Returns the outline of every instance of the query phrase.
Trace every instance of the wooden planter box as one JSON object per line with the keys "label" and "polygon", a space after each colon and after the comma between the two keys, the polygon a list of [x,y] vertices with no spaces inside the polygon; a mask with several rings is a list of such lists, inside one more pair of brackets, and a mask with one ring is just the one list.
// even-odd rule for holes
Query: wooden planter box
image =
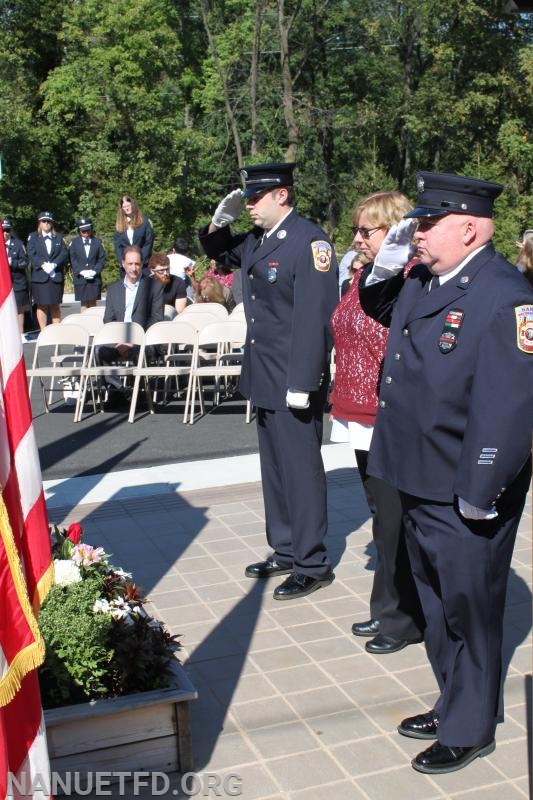
{"label": "wooden planter box", "polygon": [[[189,708],[189,701],[197,698],[197,692],[177,660],[173,666],[174,680],[169,688],[51,709],[44,712],[51,769],[63,781],[66,773],[117,772],[188,772],[193,770],[193,762]],[[120,778],[109,777],[110,782],[118,782]]]}

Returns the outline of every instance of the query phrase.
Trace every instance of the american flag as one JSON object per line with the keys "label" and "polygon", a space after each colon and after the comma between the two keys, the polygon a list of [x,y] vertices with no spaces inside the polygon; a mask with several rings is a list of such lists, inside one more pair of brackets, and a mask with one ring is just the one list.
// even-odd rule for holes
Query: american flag
{"label": "american flag", "polygon": [[48,788],[50,770],[36,668],[44,659],[44,646],[37,627],[36,616],[40,605],[52,583],[53,574],[47,516],[37,447],[34,435],[16,304],[4,242],[0,240],[0,624],[0,799],[19,796],[18,785],[37,788],[34,797],[40,800],[51,797]]}

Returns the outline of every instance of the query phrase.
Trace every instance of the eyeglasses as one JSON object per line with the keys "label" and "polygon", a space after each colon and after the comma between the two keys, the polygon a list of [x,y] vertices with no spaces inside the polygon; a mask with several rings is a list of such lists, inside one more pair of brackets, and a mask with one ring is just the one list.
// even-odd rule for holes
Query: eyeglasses
{"label": "eyeglasses", "polygon": [[162,268],[160,269],[155,269],[152,271],[156,274],[165,274],[170,272],[169,268]]}
{"label": "eyeglasses", "polygon": [[384,226],[379,226],[374,228],[358,227],[356,226],[351,228],[352,232],[355,237],[359,232],[363,239],[367,239],[375,232],[384,228]]}

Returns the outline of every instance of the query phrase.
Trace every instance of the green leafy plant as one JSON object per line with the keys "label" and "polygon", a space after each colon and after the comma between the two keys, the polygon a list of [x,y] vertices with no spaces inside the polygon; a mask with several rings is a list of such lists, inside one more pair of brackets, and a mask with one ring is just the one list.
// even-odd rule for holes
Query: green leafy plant
{"label": "green leafy plant", "polygon": [[102,548],[95,548],[83,543],[81,526],[75,525],[66,530],[51,527],[52,550],[54,557],[55,582],[40,611],[39,626],[46,645],[46,659],[39,671],[43,707],[48,708],[166,687],[170,682],[172,662],[180,645],[161,622],[148,615],[144,607],[146,599],[127,573],[109,564],[107,555]]}

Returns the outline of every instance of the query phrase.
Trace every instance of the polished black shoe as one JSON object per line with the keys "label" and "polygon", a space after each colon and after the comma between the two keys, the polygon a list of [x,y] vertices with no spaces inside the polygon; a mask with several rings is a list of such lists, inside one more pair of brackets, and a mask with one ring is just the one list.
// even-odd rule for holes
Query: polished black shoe
{"label": "polished black shoe", "polygon": [[495,750],[495,742],[493,741],[485,745],[472,747],[448,747],[436,742],[430,747],[416,756],[411,762],[414,769],[427,774],[434,774],[447,773],[462,769],[468,765],[477,758],[487,756]]}
{"label": "polished black shoe", "polygon": [[323,578],[315,578],[298,573],[293,573],[281,584],[274,590],[273,597],[277,600],[287,600],[296,599],[308,595],[318,589],[330,585],[334,579],[333,573]]}
{"label": "polished black shoe", "polygon": [[379,633],[379,629],[380,625],[379,620],[371,620],[359,623],[354,623],[351,628],[353,635],[358,636],[366,637],[370,636],[374,637]]}
{"label": "polished black shoe", "polygon": [[365,644],[366,651],[373,654],[386,654],[398,652],[411,644],[419,643],[423,640],[420,638],[413,640],[398,639],[394,637],[388,636],[382,633],[378,633],[376,637]]}
{"label": "polished black shoe", "polygon": [[245,572],[245,577],[262,579],[274,576],[288,574],[292,573],[292,568],[279,565],[274,558],[268,558],[264,561],[255,563],[246,567]]}
{"label": "polished black shoe", "polygon": [[431,739],[437,737],[437,730],[439,722],[438,716],[433,709],[425,713],[406,718],[400,724],[397,729],[400,734],[408,737],[420,739]]}

